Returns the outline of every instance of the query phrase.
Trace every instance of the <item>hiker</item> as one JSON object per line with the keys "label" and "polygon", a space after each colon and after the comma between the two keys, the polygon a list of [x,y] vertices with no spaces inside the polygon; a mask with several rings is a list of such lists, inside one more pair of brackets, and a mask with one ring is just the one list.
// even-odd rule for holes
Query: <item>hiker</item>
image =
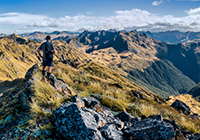
{"label": "hiker", "polygon": [[[54,48],[52,43],[51,42],[51,38],[50,36],[46,36],[46,42],[42,43],[41,45],[37,50],[37,51],[39,55],[39,56],[43,58],[43,61],[42,66],[43,64],[42,73],[43,78],[45,75],[45,70],[48,65],[47,76],[48,79],[51,74],[51,68],[53,64],[53,54],[57,53],[56,52]],[[43,57],[40,52],[42,49],[43,53]]]}

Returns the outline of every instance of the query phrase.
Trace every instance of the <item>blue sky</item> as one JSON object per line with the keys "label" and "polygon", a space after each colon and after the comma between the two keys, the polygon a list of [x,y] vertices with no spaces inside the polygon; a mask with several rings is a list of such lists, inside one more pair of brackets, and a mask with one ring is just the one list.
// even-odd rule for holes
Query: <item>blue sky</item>
{"label": "blue sky", "polygon": [[14,32],[16,33],[20,33],[38,31],[45,31],[50,32],[56,30],[78,31],[89,30],[103,30],[113,29],[122,30],[124,29],[129,30],[148,30],[153,32],[170,30],[191,31],[200,31],[200,0],[98,0],[51,0],[0,0],[0,33],[6,33],[10,34]]}

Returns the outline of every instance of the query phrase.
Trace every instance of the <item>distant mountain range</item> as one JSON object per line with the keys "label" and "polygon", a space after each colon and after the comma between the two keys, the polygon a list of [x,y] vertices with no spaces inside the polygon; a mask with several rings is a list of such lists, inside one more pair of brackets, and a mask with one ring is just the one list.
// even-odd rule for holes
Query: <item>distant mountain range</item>
{"label": "distant mountain range", "polygon": [[189,32],[172,31],[158,32],[152,32],[146,31],[148,32],[137,32],[140,33],[145,33],[147,36],[155,39],[158,40],[169,43],[173,44],[177,44],[186,42],[195,40],[196,39],[200,39],[200,32],[193,32],[187,31]]}
{"label": "distant mountain range", "polygon": [[75,32],[75,33],[67,31],[55,31],[50,33],[44,32],[38,32],[28,33],[18,34],[24,38],[31,40],[37,41],[41,42],[44,41],[46,36],[49,35],[51,36],[53,40],[59,40],[64,39],[62,38],[68,36],[69,38],[72,37],[76,36],[79,34]]}
{"label": "distant mountain range", "polygon": [[[137,34],[145,33],[147,36],[148,37],[164,42],[172,44],[177,44],[186,42],[200,39],[200,32],[188,32],[172,31],[159,32],[141,31],[137,31],[135,30],[133,31],[139,33]],[[81,33],[79,32],[59,31],[47,32],[43,32],[35,31],[37,32],[29,33],[25,33],[19,34],[20,36],[25,38],[28,39],[37,41],[42,42],[46,36],[47,35],[51,35],[54,41],[55,40],[60,40],[67,41],[72,38],[72,37],[77,36]],[[117,32],[117,30],[113,29],[111,29],[107,31],[111,33]],[[0,37],[7,36],[10,34],[6,34],[2,33],[1,32]],[[125,33],[129,31],[124,30],[120,32],[123,32]]]}

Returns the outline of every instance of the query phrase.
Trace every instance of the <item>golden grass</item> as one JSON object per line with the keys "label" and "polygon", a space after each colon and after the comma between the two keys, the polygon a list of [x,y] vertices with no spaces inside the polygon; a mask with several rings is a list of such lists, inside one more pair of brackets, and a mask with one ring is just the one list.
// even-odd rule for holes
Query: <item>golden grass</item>
{"label": "golden grass", "polygon": [[49,113],[51,112],[48,112],[39,106],[37,100],[32,100],[32,103],[30,104],[31,108],[31,112],[35,114],[36,117],[45,116]]}
{"label": "golden grass", "polygon": [[43,82],[39,80],[35,82],[34,89],[34,96],[32,98],[32,103],[30,104],[31,110],[35,115],[37,117],[41,116],[39,115],[43,115],[45,116],[50,114],[48,113],[50,113],[57,108],[60,107],[61,103],[69,101],[68,100],[68,98],[64,96],[58,91],[54,90],[50,84],[46,82]]}
{"label": "golden grass", "polygon": [[[166,104],[161,105],[157,104],[151,104],[143,102],[139,102],[141,103],[138,103],[134,106],[137,106],[137,110],[139,108],[140,113],[141,111],[141,114],[147,116],[147,117],[151,115],[162,115],[164,119],[173,120],[175,120],[178,125],[181,126],[182,129],[190,131],[194,133],[199,133],[200,131],[200,120],[196,118],[195,120],[192,119],[187,116],[188,115],[181,114],[177,111],[168,105]],[[139,116],[137,113],[139,112],[136,112],[135,115],[133,111],[133,113],[134,115]]]}
{"label": "golden grass", "polygon": [[193,95],[186,94],[182,94],[177,96],[172,96],[168,97],[171,99],[166,102],[170,105],[176,100],[176,99],[181,101],[185,103],[185,105],[186,103],[188,107],[189,105],[189,109],[190,107],[192,113],[195,113],[200,114],[200,102],[196,101],[192,96]]}

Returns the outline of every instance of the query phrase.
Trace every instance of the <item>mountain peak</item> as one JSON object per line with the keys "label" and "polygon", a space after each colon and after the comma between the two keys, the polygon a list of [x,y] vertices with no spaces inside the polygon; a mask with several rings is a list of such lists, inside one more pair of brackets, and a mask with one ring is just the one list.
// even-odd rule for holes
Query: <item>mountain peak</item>
{"label": "mountain peak", "polygon": [[11,37],[16,38],[22,38],[22,37],[18,35],[15,33],[14,32],[11,36]]}

